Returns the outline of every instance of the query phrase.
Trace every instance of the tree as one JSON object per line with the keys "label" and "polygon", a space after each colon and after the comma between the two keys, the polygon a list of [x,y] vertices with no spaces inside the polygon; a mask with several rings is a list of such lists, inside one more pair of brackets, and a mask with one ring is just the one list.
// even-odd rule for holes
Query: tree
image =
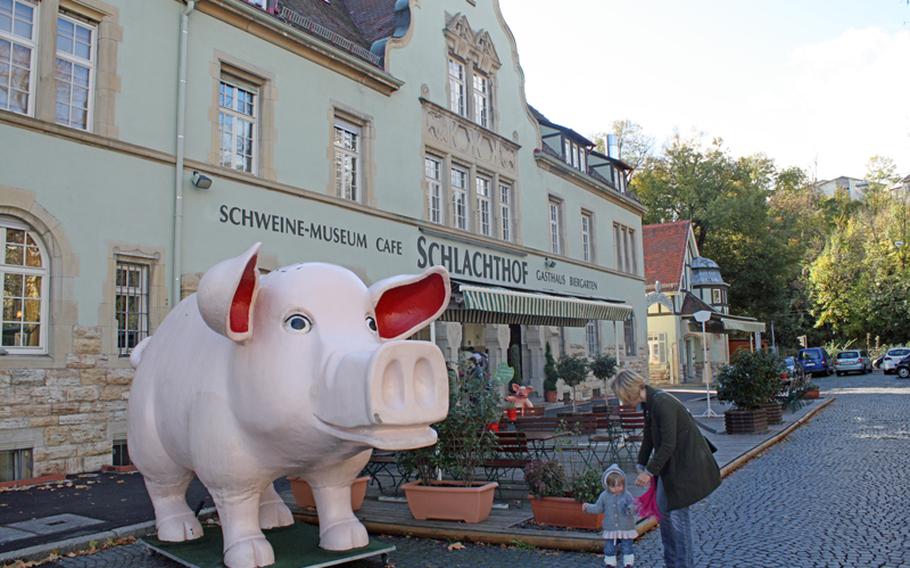
{"label": "tree", "polygon": [[556,366],[559,377],[563,379],[564,383],[573,388],[573,412],[575,411],[577,395],[576,390],[577,385],[584,381],[588,374],[589,368],[587,358],[581,355],[564,355],[559,360]]}
{"label": "tree", "polygon": [[[654,138],[645,134],[642,126],[628,119],[622,119],[613,121],[611,131],[616,138],[618,149],[618,158],[633,168],[632,176],[652,154],[655,143]],[[602,133],[595,134],[594,138],[597,150],[603,153],[608,153],[607,144],[607,133]]]}

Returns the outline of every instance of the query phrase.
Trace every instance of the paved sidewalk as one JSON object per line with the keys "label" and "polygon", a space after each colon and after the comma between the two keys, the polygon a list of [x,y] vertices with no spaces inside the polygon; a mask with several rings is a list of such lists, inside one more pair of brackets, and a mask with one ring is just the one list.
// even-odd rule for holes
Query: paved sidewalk
{"label": "paved sidewalk", "polygon": [[[39,558],[46,556],[52,550],[88,548],[89,541],[93,540],[100,544],[112,537],[124,535],[123,527],[130,527],[130,532],[142,534],[153,530],[153,512],[140,474],[97,473],[72,476],[64,482],[35,487],[0,492],[0,565],[22,557]],[[707,428],[703,431],[720,450],[715,456],[721,466],[731,464],[744,454],[755,448],[819,406],[825,399],[811,403],[795,413],[785,413],[785,424],[772,427],[766,435],[728,436],[723,433],[723,418],[697,419]],[[192,508],[211,508],[211,499],[198,481],[194,481],[188,492],[188,502]],[[703,397],[690,395],[683,400],[694,415],[703,411],[705,404]],[[289,488],[285,480],[277,482],[279,492],[287,495]],[[725,409],[712,399],[712,405],[719,414]],[[453,522],[455,532],[463,532],[458,524]],[[587,539],[596,540],[596,536],[582,535]],[[454,533],[451,538],[463,538]],[[533,532],[553,532],[537,530]]]}

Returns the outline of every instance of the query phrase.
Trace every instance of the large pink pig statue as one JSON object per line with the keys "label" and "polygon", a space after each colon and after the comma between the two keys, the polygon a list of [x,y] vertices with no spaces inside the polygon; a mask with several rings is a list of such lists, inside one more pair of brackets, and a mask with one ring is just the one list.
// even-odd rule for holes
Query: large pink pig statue
{"label": "large pink pig statue", "polygon": [[293,524],[292,515],[275,490],[272,481],[286,475],[301,476],[312,486],[319,512],[320,547],[330,550],[345,550],[368,545],[367,531],[352,513],[349,486],[368,461],[373,448],[400,450],[432,445],[438,436],[428,425],[443,420],[448,411],[448,381],[442,352],[433,343],[401,340],[436,319],[448,304],[450,285],[446,269],[434,266],[420,275],[392,277],[367,287],[351,271],[335,265],[316,263],[287,266],[260,277],[257,265],[259,243],[240,256],[218,263],[202,276],[197,293],[188,297],[172,310],[153,336],[140,343],[130,356],[136,372],[129,402],[129,438],[131,458],[143,476],[155,510],[158,538],[169,542],[200,538],[203,529],[184,499],[194,472],[208,489],[217,507],[224,536],[224,563],[231,568],[251,568],[274,564],[274,554],[261,529]]}

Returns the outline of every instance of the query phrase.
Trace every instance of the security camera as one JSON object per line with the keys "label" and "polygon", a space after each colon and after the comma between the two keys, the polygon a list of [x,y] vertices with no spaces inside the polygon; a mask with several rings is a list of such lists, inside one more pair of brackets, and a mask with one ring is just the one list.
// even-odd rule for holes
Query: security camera
{"label": "security camera", "polygon": [[199,189],[204,190],[208,189],[212,186],[213,180],[209,177],[196,171],[192,173],[191,181],[194,186]]}

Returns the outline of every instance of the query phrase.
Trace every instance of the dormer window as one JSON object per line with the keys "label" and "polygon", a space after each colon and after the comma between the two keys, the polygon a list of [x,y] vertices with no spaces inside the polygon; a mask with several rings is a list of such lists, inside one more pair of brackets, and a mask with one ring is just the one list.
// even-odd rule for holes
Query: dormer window
{"label": "dormer window", "polygon": [[448,90],[449,110],[472,121],[483,128],[493,130],[495,115],[495,75],[501,64],[494,48],[492,39],[486,31],[473,31],[463,13],[449,17],[445,31],[448,50]]}
{"label": "dormer window", "polygon": [[587,165],[586,148],[567,137],[563,137],[563,160],[573,168],[583,172],[587,172]]}

